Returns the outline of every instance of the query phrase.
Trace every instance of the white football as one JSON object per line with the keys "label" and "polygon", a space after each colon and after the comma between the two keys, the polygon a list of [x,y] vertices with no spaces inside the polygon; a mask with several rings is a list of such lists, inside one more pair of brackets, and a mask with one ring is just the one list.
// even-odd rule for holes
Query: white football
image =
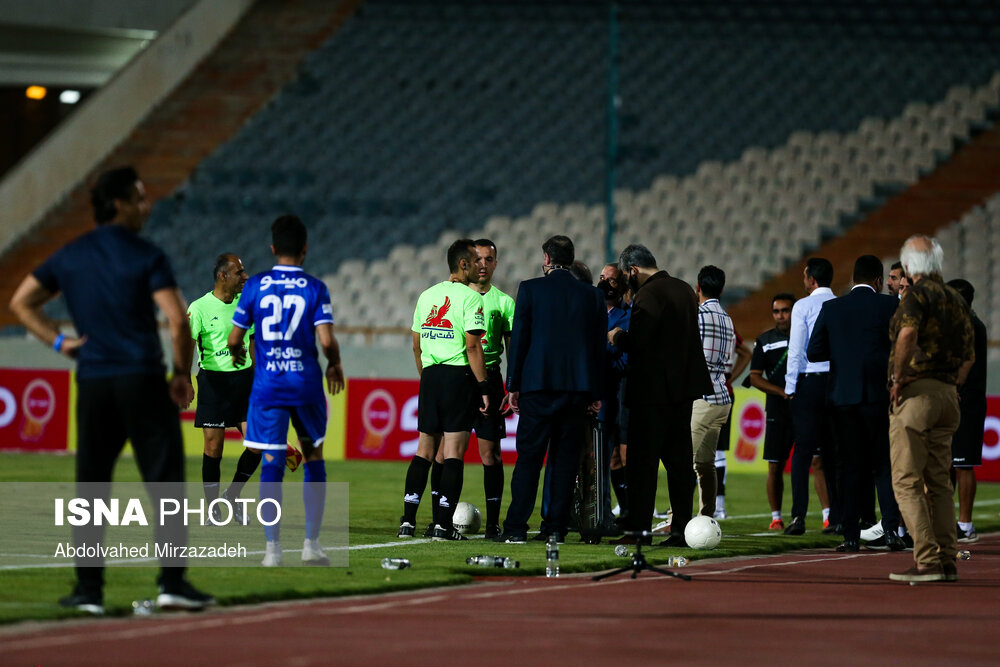
{"label": "white football", "polygon": [[462,534],[476,534],[480,530],[482,523],[481,513],[477,507],[470,503],[466,502],[459,502],[455,509],[453,517],[453,524],[455,529]]}
{"label": "white football", "polygon": [[713,549],[721,542],[722,532],[720,526],[714,518],[702,515],[699,515],[692,518],[685,527],[684,536],[688,546],[694,549]]}

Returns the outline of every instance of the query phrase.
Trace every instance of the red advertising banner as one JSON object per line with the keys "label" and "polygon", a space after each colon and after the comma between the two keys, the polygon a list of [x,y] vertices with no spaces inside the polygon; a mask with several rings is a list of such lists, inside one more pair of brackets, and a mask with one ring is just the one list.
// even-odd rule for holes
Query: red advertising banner
{"label": "red advertising banner", "polygon": [[47,370],[0,369],[0,450],[66,450],[69,418],[70,371]]}
{"label": "red advertising banner", "polygon": [[984,426],[982,466],[976,470],[976,478],[981,481],[1000,481],[1000,397],[996,396],[987,397],[987,415]]}
{"label": "red advertising banner", "polygon": [[[419,381],[415,380],[353,379],[348,384],[345,458],[353,459],[409,461],[416,452],[418,442],[417,413]],[[516,459],[515,440],[517,416],[513,415],[506,420],[507,437],[501,443],[503,461],[510,463]],[[473,435],[465,460],[471,464],[479,461],[477,441]]]}

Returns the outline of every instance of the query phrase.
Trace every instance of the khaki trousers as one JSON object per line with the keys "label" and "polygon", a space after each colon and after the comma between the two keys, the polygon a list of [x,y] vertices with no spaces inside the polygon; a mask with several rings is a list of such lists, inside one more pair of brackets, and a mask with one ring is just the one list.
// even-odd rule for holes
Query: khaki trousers
{"label": "khaki trousers", "polygon": [[702,399],[696,399],[693,404],[691,426],[694,467],[698,480],[700,497],[700,514],[711,517],[714,515],[716,505],[717,479],[715,467],[716,450],[721,429],[725,424],[731,409],[732,404],[714,405]]}
{"label": "khaki trousers", "polygon": [[893,488],[902,517],[914,541],[914,561],[920,567],[937,566],[947,562],[954,562],[957,551],[956,521],[953,498],[953,488],[950,478],[952,437],[961,421],[956,386],[935,379],[920,379],[904,387],[901,392],[902,403],[890,407],[890,450]]}

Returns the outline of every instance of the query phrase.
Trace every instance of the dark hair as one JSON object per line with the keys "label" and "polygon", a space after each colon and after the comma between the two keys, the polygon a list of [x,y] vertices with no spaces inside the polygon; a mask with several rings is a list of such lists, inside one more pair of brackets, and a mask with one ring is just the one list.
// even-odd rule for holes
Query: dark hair
{"label": "dark hair", "polygon": [[970,308],[974,298],[975,290],[973,286],[968,280],[958,278],[948,281],[947,285],[957,291],[962,297]]}
{"label": "dark hair", "polygon": [[471,264],[475,262],[475,252],[474,250],[475,242],[471,239],[466,238],[457,240],[450,245],[447,254],[447,259],[449,271],[454,273],[460,269],[460,261],[464,259]]}
{"label": "dark hair", "polygon": [[890,271],[895,270],[899,270],[900,272],[905,274],[905,272],[900,261],[896,261],[891,265],[890,270]]}
{"label": "dark hair", "polygon": [[569,268],[573,264],[575,257],[575,251],[573,243],[568,237],[561,235],[557,235],[551,237],[543,243],[542,248],[543,252],[549,256],[549,260],[552,264]]}
{"label": "dark hair", "polygon": [[720,298],[725,285],[725,274],[723,270],[713,265],[708,265],[700,269],[697,278],[697,283],[701,291],[702,295],[708,298]]}
{"label": "dark hair", "polygon": [[589,285],[593,285],[593,276],[591,271],[586,264],[579,260],[575,260],[572,264],[569,269],[570,274],[576,279]]}
{"label": "dark hair", "polygon": [[621,272],[627,274],[630,266],[635,266],[640,268],[651,269],[657,268],[656,261],[650,250],[646,247],[640,244],[629,244],[621,253],[619,258],[618,267]]}
{"label": "dark hair", "polygon": [[853,273],[853,282],[856,284],[870,284],[876,280],[884,277],[884,267],[880,259],[873,255],[867,254],[859,257],[855,263]]}
{"label": "dark hair", "polygon": [[474,245],[477,246],[491,247],[496,255],[497,252],[497,248],[494,242],[489,239],[482,238],[474,241]]}
{"label": "dark hair", "polygon": [[779,294],[774,295],[771,301],[772,307],[775,302],[780,300],[785,301],[789,301],[793,304],[795,303],[796,299],[794,295],[788,292],[778,293]]}
{"label": "dark hair", "polygon": [[272,223],[271,230],[275,255],[286,257],[298,257],[304,252],[307,241],[307,230],[300,218],[294,215],[288,214],[279,217]]}
{"label": "dark hair", "polygon": [[238,257],[233,253],[226,252],[220,255],[216,258],[213,273],[213,282],[217,280],[220,273],[226,269],[230,263],[233,263]]}
{"label": "dark hair", "polygon": [[131,201],[133,189],[139,178],[138,174],[132,166],[126,166],[106,171],[99,175],[95,184],[90,190],[91,200],[95,219],[98,224],[104,224],[114,219],[117,214],[117,207],[114,200]]}
{"label": "dark hair", "polygon": [[834,272],[833,266],[830,261],[824,258],[816,257],[812,257],[807,261],[806,270],[806,275],[813,278],[819,287],[829,287],[832,283]]}

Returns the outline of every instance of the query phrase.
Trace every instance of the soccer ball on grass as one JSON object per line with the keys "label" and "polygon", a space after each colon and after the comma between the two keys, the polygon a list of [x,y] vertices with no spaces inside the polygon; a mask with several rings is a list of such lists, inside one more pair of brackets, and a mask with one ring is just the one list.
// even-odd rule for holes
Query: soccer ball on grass
{"label": "soccer ball on grass", "polygon": [[684,536],[689,547],[696,549],[713,549],[721,542],[722,532],[720,526],[714,518],[702,515],[698,515],[691,519],[685,527]]}
{"label": "soccer ball on grass", "polygon": [[455,529],[462,534],[476,534],[480,530],[482,522],[481,514],[478,508],[472,504],[467,502],[459,502],[455,509],[453,517],[453,524]]}

